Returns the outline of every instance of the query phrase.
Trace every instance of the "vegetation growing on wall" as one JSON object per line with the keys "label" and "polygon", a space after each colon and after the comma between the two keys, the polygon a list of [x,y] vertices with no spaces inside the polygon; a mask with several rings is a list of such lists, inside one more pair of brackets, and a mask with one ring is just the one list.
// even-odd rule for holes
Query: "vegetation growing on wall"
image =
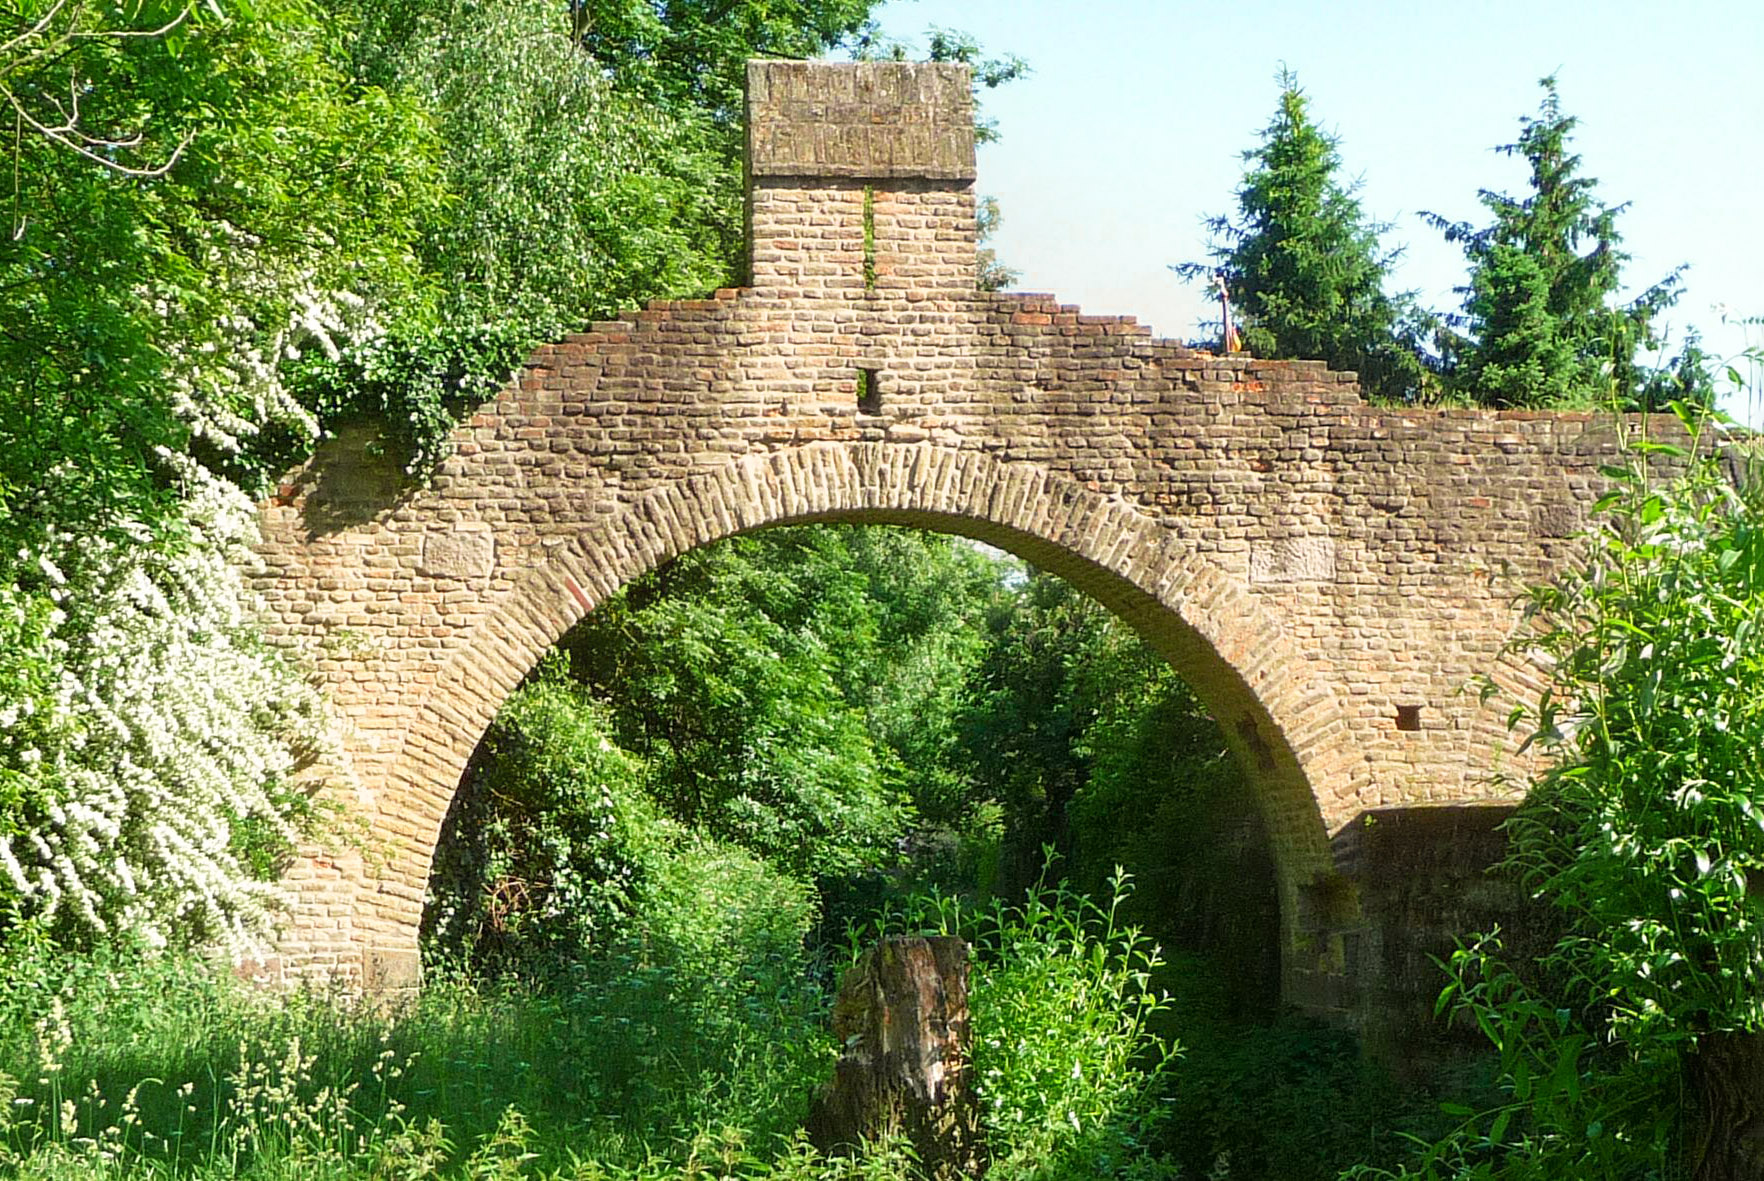
{"label": "vegetation growing on wall", "polygon": [[1493,933],[1455,954],[1442,1004],[1477,1025],[1500,1054],[1504,1096],[1492,1104],[1453,1107],[1462,1124],[1399,1176],[1545,1178],[1685,1175],[1700,1179],[1754,1177],[1758,1162],[1751,1149],[1764,1069],[1764,942],[1754,880],[1764,869],[1764,712],[1755,688],[1764,669],[1764,533],[1756,452],[1744,443],[1724,458],[1719,431],[1699,411],[1680,404],[1689,444],[1634,437],[1584,541],[1583,562],[1530,594],[1530,628],[1513,641],[1520,651],[1540,656],[1554,675],[1541,700],[1515,703],[1512,723],[1553,756],[1512,826],[1514,849],[1508,868],[1561,915],[1566,932],[1539,964],[1509,963]]}

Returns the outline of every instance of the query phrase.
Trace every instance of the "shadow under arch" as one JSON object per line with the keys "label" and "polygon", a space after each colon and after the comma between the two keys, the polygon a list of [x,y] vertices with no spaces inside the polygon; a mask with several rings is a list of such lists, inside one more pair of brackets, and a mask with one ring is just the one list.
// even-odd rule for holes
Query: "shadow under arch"
{"label": "shadow under arch", "polygon": [[965,536],[994,545],[1065,579],[1127,622],[1173,665],[1212,713],[1250,778],[1271,843],[1281,904],[1283,995],[1300,1004],[1313,976],[1340,974],[1324,935],[1353,921],[1353,902],[1335,872],[1329,834],[1356,811],[1366,772],[1347,747],[1349,731],[1333,692],[1319,683],[1272,611],[1178,535],[1131,503],[1097,494],[1036,464],[931,443],[819,442],[733,460],[638,492],[520,577],[447,662],[421,700],[383,779],[375,808],[383,832],[406,835],[357,902],[357,926],[379,940],[414,948],[434,847],[468,762],[503,701],[547,650],[587,613],[622,586],[687,550],[767,526],[816,522],[903,525]]}

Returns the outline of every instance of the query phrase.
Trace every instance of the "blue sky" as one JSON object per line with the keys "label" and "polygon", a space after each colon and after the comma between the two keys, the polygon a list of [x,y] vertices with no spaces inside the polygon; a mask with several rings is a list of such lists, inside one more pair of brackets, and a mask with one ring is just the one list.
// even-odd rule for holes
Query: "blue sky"
{"label": "blue sky", "polygon": [[1294,69],[1321,125],[1339,136],[1345,175],[1361,179],[1360,199],[1369,216],[1392,223],[1385,243],[1406,248],[1393,280],[1435,308],[1456,310],[1463,256],[1420,220],[1420,210],[1482,223],[1479,187],[1521,193],[1525,166],[1491,150],[1518,137],[1520,116],[1537,111],[1542,75],[1557,74],[1564,111],[1581,119],[1573,142],[1603,201],[1631,205],[1618,224],[1631,258],[1624,277],[1639,290],[1686,262],[1685,295],[1669,315],[1674,330],[1697,324],[1712,351],[1728,354],[1764,340],[1764,329],[1721,323],[1721,306],[1731,320],[1764,312],[1764,1],[1564,3],[1551,0],[1438,3],[1102,0],[888,0],[877,13],[886,32],[922,46],[927,25],[972,32],[990,52],[1026,57],[1034,73],[984,98],[1003,139],[980,150],[980,191],[998,197],[1005,221],[995,243],[1003,261],[1022,271],[1021,289],[1052,292],[1095,313],[1134,313],[1166,336],[1191,336],[1204,312],[1201,292],[1181,284],[1164,264],[1205,257],[1204,215],[1232,211],[1243,160],[1274,111],[1281,65]]}

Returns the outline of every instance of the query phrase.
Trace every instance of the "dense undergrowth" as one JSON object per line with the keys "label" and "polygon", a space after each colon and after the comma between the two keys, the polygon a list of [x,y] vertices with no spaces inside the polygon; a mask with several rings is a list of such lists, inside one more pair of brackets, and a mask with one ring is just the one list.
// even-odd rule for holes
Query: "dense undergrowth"
{"label": "dense undergrowth", "polygon": [[[811,1091],[829,1073],[834,1051],[823,1021],[826,993],[807,964],[746,962],[735,985],[694,965],[631,949],[562,980],[484,987],[438,972],[410,1006],[390,1011],[320,991],[279,998],[249,991],[197,960],[116,954],[78,960],[20,953],[7,962],[0,1057],[7,1100],[1,1161],[29,1176],[470,1177],[906,1176],[902,1147],[881,1144],[857,1162],[821,1162],[798,1138]],[[994,1176],[1166,1176],[1146,1138],[1160,1118],[1164,1049],[1154,1051],[1146,1019],[1164,1004],[1144,974],[1156,961],[1142,940],[1067,891],[1045,891],[1022,912],[994,911],[970,932],[981,940],[975,979],[976,1063],[994,1141]]]}
{"label": "dense undergrowth", "polygon": [[[799,1135],[811,1093],[828,1075],[836,1048],[825,1031],[826,990],[813,964],[748,963],[739,987],[661,956],[620,955],[564,979],[491,985],[433,970],[420,998],[392,1010],[328,991],[272,996],[249,989],[197,959],[116,951],[74,960],[43,951],[9,956],[0,1010],[0,1170],[39,1178],[523,1178],[637,1181],[698,1177],[827,1179],[913,1176],[908,1149],[880,1144],[856,1159],[822,1159]],[[1395,1160],[1401,1147],[1387,1129],[1393,1113],[1416,1104],[1361,1060],[1350,1038],[1294,1023],[1247,1025],[1228,1018],[1215,966],[1189,960],[1172,972],[1142,935],[1066,889],[1032,893],[1024,908],[965,911],[950,899],[919,896],[890,925],[961,932],[975,939],[975,1063],[994,1162],[993,1178],[1328,1178],[1350,1161]],[[1158,984],[1187,981],[1186,995],[1175,999]]]}

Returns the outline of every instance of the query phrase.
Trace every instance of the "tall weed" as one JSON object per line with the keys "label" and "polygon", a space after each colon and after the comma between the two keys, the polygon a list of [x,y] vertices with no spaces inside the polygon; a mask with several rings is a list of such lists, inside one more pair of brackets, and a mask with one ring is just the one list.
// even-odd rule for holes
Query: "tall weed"
{"label": "tall weed", "polygon": [[927,932],[964,937],[977,949],[970,994],[975,1072],[996,1181],[1054,1181],[1108,1178],[1175,1178],[1177,1170],[1153,1148],[1166,1113],[1161,1086],[1181,1050],[1158,1036],[1152,1022],[1170,1003],[1151,981],[1162,962],[1161,951],[1117,916],[1131,889],[1126,874],[1114,877],[1106,906],[1061,884],[1047,885],[1045,875],[1018,903],[971,909],[954,897],[936,894],[915,898],[878,922],[878,930]]}

